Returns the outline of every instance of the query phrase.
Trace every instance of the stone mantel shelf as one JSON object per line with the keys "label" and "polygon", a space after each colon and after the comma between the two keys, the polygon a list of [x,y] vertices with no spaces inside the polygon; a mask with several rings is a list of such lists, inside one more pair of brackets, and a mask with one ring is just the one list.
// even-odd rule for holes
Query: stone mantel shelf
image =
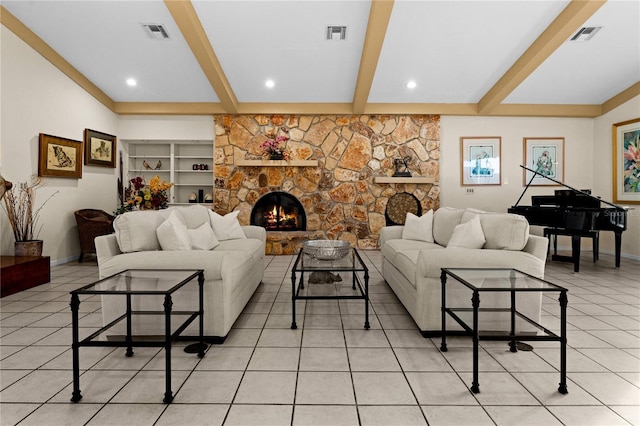
{"label": "stone mantel shelf", "polygon": [[317,167],[318,165],[318,160],[264,160],[260,159],[256,160],[252,160],[240,159],[235,162],[236,166],[251,166],[274,167]]}
{"label": "stone mantel shelf", "polygon": [[425,177],[421,176],[411,177],[403,177],[381,176],[377,176],[373,178],[375,183],[389,183],[387,184],[395,183],[393,184],[402,183],[425,184],[432,184],[436,182],[436,179],[433,177]]}

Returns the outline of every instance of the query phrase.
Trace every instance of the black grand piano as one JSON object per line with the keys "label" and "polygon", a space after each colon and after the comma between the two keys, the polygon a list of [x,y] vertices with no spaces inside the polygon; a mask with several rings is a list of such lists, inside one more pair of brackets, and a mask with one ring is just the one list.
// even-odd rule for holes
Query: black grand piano
{"label": "black grand piano", "polygon": [[[578,190],[524,166],[519,166],[533,173],[532,179],[528,183],[515,205],[509,208],[508,212],[525,216],[531,225],[545,226],[544,235],[554,239],[554,252],[552,256],[552,260],[566,261],[574,263],[574,272],[579,272],[580,242],[581,238],[586,237],[593,239],[594,262],[598,259],[599,241],[599,231],[613,231],[615,235],[615,266],[620,267],[620,256],[622,232],[626,230],[627,209],[592,196],[588,190]],[[522,206],[518,205],[536,174],[567,188],[555,190],[555,194],[550,196],[532,196],[532,206]],[[572,241],[572,256],[557,255],[557,235],[570,236]]]}

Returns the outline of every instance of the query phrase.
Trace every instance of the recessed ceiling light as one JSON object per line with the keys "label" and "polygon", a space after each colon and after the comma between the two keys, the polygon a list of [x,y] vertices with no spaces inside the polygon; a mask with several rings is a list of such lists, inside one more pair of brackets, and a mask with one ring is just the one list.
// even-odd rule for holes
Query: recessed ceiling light
{"label": "recessed ceiling light", "polygon": [[137,83],[135,79],[133,78],[129,78],[126,80],[126,84],[129,86],[133,87],[137,85]]}
{"label": "recessed ceiling light", "polygon": [[275,85],[275,84],[274,80],[268,79],[267,81],[266,79],[265,86],[269,88],[273,88]]}
{"label": "recessed ceiling light", "polygon": [[406,83],[406,87],[410,89],[414,89],[417,85],[416,81],[412,80],[411,80]]}

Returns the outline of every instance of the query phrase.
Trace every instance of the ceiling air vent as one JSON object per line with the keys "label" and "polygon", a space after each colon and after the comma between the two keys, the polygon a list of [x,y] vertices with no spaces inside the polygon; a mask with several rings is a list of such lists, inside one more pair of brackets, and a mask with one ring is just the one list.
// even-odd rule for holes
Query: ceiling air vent
{"label": "ceiling air vent", "polygon": [[346,38],[346,31],[347,27],[345,26],[327,26],[326,36],[326,40],[345,40]]}
{"label": "ceiling air vent", "polygon": [[169,39],[169,35],[163,25],[159,24],[141,24],[146,34],[153,39],[158,40],[162,40]]}
{"label": "ceiling air vent", "polygon": [[575,33],[571,38],[570,41],[587,41],[591,39],[602,27],[583,27]]}

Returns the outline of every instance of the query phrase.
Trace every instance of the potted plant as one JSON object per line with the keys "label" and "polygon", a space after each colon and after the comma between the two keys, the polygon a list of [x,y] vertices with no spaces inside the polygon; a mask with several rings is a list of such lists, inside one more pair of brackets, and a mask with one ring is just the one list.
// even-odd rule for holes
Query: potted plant
{"label": "potted plant", "polygon": [[15,256],[42,256],[42,251],[43,241],[37,239],[38,229],[36,228],[39,216],[41,210],[49,199],[58,193],[58,190],[54,193],[37,208],[35,206],[36,190],[46,183],[38,177],[32,177],[30,183],[23,182],[15,186],[10,184],[5,186],[4,201],[4,209],[7,215],[15,238],[14,249]]}

